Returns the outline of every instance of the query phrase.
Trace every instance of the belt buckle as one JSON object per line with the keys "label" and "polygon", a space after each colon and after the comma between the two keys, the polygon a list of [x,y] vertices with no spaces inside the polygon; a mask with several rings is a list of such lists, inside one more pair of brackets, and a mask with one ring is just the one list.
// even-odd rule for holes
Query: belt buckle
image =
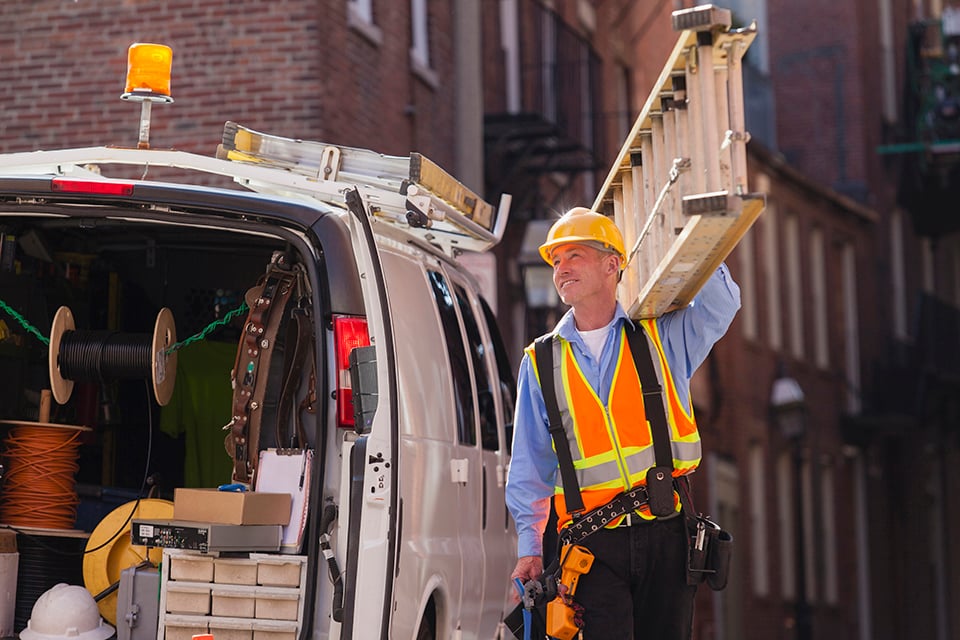
{"label": "belt buckle", "polygon": [[623,521],[621,522],[620,526],[625,527],[629,527],[633,526],[632,513],[628,512],[625,516]]}

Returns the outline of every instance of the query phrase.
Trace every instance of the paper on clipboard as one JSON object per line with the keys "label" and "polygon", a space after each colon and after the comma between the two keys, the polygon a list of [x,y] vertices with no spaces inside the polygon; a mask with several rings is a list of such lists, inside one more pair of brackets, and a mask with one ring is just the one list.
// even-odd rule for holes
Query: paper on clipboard
{"label": "paper on clipboard", "polygon": [[255,490],[265,492],[289,493],[292,498],[290,522],[282,529],[281,547],[285,552],[299,553],[307,520],[311,471],[313,458],[313,450],[306,450],[291,454],[280,453],[275,449],[267,449],[260,452]]}

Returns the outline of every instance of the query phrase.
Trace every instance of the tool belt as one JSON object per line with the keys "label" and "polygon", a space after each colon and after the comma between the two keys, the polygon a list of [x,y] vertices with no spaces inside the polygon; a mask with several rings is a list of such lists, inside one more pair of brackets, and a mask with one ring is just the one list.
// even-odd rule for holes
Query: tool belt
{"label": "tool belt", "polygon": [[[260,434],[270,370],[270,364],[286,309],[292,295],[298,290],[297,298],[304,299],[303,271],[293,266],[287,253],[275,251],[265,272],[256,285],[246,292],[245,298],[249,311],[239,342],[234,368],[231,373],[233,396],[231,420],[224,428],[228,432],[224,446],[234,462],[233,481],[253,486],[259,457]],[[312,353],[312,327],[305,309],[297,307],[288,324],[286,368],[280,393],[280,405],[277,417],[277,446],[283,448],[299,448],[306,444],[298,413],[296,436],[292,439],[286,437],[286,424],[289,419],[293,394],[287,387],[300,377],[306,353]],[[312,409],[312,385],[307,397],[298,409]]]}
{"label": "tool belt", "polygon": [[648,504],[649,500],[646,486],[641,485],[616,497],[608,503],[589,512],[573,519],[572,523],[566,527],[558,534],[562,544],[577,544],[591,534],[604,528],[615,519],[626,514],[631,513]]}

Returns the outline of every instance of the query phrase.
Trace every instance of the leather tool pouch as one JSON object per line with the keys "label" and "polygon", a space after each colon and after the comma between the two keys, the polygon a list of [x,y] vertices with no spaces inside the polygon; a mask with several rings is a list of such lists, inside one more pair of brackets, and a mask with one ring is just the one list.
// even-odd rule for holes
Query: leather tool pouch
{"label": "leather tool pouch", "polygon": [[233,481],[254,485],[256,468],[259,458],[260,428],[272,354],[288,300],[293,293],[296,277],[288,256],[282,252],[274,252],[265,274],[255,286],[246,292],[245,300],[250,310],[240,339],[235,363],[231,376],[233,392],[232,420],[223,428],[228,431],[224,446],[234,462]]}
{"label": "leather tool pouch", "polygon": [[674,515],[676,511],[676,507],[673,483],[672,468],[663,466],[654,466],[647,471],[646,484],[650,511],[654,516],[663,517]]}
{"label": "leather tool pouch", "polygon": [[704,582],[713,590],[719,591],[725,588],[728,581],[733,541],[733,536],[703,515],[688,519],[689,544],[688,555],[687,584],[694,585]]}

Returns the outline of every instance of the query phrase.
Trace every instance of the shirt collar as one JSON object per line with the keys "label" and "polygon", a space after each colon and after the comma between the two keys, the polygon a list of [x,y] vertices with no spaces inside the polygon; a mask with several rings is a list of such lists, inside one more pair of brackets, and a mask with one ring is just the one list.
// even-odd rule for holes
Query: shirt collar
{"label": "shirt collar", "polygon": [[[573,311],[571,307],[561,318],[554,330],[555,334],[569,342],[578,344],[583,350],[585,346],[579,333],[576,329]],[[617,301],[614,317],[614,326],[618,327],[622,326],[624,322],[635,328],[634,324],[625,312],[619,301]]]}

